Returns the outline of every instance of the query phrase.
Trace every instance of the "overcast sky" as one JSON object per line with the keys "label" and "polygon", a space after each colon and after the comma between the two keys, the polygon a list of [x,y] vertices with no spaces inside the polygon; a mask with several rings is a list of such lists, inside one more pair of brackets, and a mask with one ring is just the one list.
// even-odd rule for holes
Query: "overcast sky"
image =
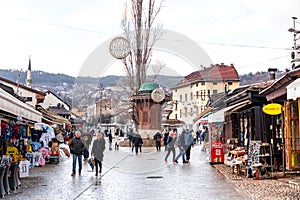
{"label": "overcast sky", "polygon": [[[0,0],[0,69],[18,69],[26,70],[28,65],[28,58],[31,54],[32,64],[32,70],[40,70],[53,73],[63,73],[73,76],[77,76],[83,64],[89,55],[100,45],[105,41],[121,33],[120,23],[124,10],[125,0],[50,0],[46,1],[34,0]],[[234,64],[239,74],[243,74],[251,72],[264,71],[271,67],[283,70],[290,67],[290,49],[293,44],[293,35],[287,30],[293,26],[292,16],[300,18],[300,0],[226,0],[165,0],[157,21],[166,29],[174,31],[184,35],[199,44],[211,58],[214,63]],[[165,62],[171,68],[178,68],[189,63],[174,62],[175,58],[166,56],[160,57],[157,52],[157,57]],[[185,71],[180,75],[186,75],[190,72]],[[299,18],[296,27],[300,27]],[[112,68],[111,73],[118,68]]]}

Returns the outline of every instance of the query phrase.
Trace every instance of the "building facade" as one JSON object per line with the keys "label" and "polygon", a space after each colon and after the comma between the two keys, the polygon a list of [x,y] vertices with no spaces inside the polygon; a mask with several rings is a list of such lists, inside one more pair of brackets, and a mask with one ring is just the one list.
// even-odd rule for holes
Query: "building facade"
{"label": "building facade", "polygon": [[234,66],[235,65],[224,65],[223,63],[214,65],[209,68],[206,68],[202,70],[196,71],[184,77],[173,89],[173,111],[169,118],[178,119],[185,122],[185,128],[190,129],[197,130],[197,124],[194,120],[198,115],[206,109],[207,103],[212,96],[221,93],[226,93],[231,90],[239,86],[240,83],[238,74]]}

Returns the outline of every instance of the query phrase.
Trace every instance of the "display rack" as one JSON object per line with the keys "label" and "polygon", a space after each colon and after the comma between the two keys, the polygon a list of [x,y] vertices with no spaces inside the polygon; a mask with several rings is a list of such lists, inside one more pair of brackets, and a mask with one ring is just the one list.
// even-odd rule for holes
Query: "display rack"
{"label": "display rack", "polygon": [[[263,165],[267,172],[271,172],[271,176],[273,179],[274,170],[272,158],[272,148],[270,144],[268,143],[262,143],[260,147],[260,153],[259,158],[260,156],[260,161]],[[266,170],[269,169],[271,170]]]}

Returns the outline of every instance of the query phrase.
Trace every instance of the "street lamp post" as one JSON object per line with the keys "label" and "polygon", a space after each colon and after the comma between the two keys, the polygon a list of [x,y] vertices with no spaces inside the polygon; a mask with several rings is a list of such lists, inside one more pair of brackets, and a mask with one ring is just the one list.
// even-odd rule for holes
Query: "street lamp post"
{"label": "street lamp post", "polygon": [[100,126],[101,128],[102,120],[102,89],[100,92],[100,116],[99,120]]}
{"label": "street lamp post", "polygon": [[293,28],[288,29],[288,31],[294,33],[294,47],[292,48],[296,49],[297,47],[297,42],[296,44],[297,38],[296,37],[298,33],[299,35],[300,31],[295,29],[296,27],[295,23],[297,18],[298,17],[292,17],[293,21]]}
{"label": "street lamp post", "polygon": [[102,84],[98,84],[98,86],[97,86],[99,90],[100,94],[99,92],[100,97],[99,95],[99,99],[100,103],[99,101],[100,106],[99,104],[100,108],[99,117],[100,130],[101,132],[102,118],[102,93],[103,89]]}
{"label": "street lamp post", "polygon": [[297,40],[299,40],[300,38],[297,38],[297,34],[299,34],[300,32],[299,30],[296,30],[296,26],[295,24],[297,17],[292,17],[293,21],[293,28],[288,29],[288,31],[293,33],[294,37],[293,41],[294,43],[294,47],[293,45],[291,56],[292,70],[300,67],[300,46],[298,45],[297,44]]}

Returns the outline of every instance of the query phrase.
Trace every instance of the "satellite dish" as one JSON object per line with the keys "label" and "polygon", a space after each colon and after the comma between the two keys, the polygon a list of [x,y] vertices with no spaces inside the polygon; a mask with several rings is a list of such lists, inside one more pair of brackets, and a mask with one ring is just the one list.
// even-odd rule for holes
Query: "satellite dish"
{"label": "satellite dish", "polygon": [[156,89],[152,91],[151,96],[151,97],[153,100],[153,101],[158,103],[162,101],[163,99],[164,101],[165,96],[165,92],[164,90],[160,88],[156,88]]}

